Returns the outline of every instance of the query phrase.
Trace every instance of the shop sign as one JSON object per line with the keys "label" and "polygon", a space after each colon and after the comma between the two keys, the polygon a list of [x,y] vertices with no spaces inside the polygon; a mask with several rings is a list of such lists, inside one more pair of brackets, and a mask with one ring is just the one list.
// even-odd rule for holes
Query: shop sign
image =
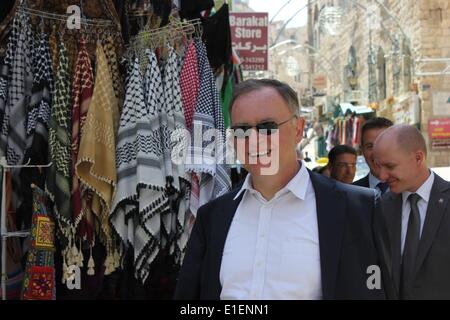
{"label": "shop sign", "polygon": [[241,59],[243,70],[252,71],[263,71],[268,69],[268,13],[240,12],[230,12],[230,18],[231,36],[233,48],[237,51]]}
{"label": "shop sign", "polygon": [[439,139],[450,139],[450,119],[448,118],[446,119],[437,119],[429,120],[428,127],[429,138],[432,140]]}

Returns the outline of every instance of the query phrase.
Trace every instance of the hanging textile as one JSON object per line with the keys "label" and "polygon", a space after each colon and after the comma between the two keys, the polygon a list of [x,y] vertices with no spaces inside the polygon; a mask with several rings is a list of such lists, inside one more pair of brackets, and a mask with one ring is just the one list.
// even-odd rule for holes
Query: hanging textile
{"label": "hanging textile", "polygon": [[[200,175],[200,183],[199,204],[200,206],[221,195],[230,190],[231,186],[231,182],[228,169],[225,164],[225,134],[222,110],[219,96],[211,69],[207,60],[206,49],[201,40],[196,39],[195,44],[197,53],[200,78],[199,94],[193,121],[193,141],[190,148],[190,161],[186,168],[189,172],[194,172]],[[211,140],[204,139],[204,134],[210,132],[215,131],[215,152],[211,155]]]}
{"label": "hanging textile", "polygon": [[[135,276],[144,283],[148,276],[149,268],[157,254],[160,243],[159,235],[160,229],[160,213],[168,210],[168,199],[165,189],[165,175],[162,169],[163,163],[159,122],[158,114],[161,110],[161,105],[163,92],[162,81],[155,54],[147,50],[148,64],[143,82],[140,71],[140,63],[138,58],[134,58],[130,66],[118,136],[117,153],[117,165],[118,183],[117,194],[114,201],[111,221],[124,243],[129,244],[134,247],[134,254]],[[145,86],[146,98],[144,94],[144,82]]]}
{"label": "hanging textile", "polygon": [[232,52],[232,48],[230,24],[229,9],[228,4],[224,3],[216,13],[210,17],[202,19],[203,23],[205,44],[209,61],[211,66],[214,70],[224,66],[227,70],[231,64]]}
{"label": "hanging textile", "polygon": [[[119,102],[122,96],[123,96],[122,79],[121,75],[119,71],[119,66],[113,37],[109,36],[105,39],[104,48],[105,54],[108,64],[109,70],[111,75],[114,91],[117,98]],[[119,123],[119,119],[115,119],[114,121],[115,125]],[[115,128],[114,132],[117,132],[117,128]],[[117,112],[117,116],[119,115]]]}
{"label": "hanging textile", "polygon": [[[78,158],[79,146],[91,99],[93,93],[94,81],[91,63],[86,47],[86,39],[80,38],[79,49],[76,65],[73,87],[72,126],[72,172],[75,173],[75,168]],[[85,193],[82,201],[79,179],[74,175],[72,178],[71,199],[71,203],[73,214],[73,219],[75,226],[78,226],[78,235],[83,239],[87,239],[89,243],[93,244],[93,217],[88,204],[92,196],[87,189],[82,191]]]}
{"label": "hanging textile", "polygon": [[180,78],[181,95],[186,127],[190,130],[192,129],[193,113],[194,115],[196,105],[199,88],[199,79],[198,68],[197,55],[195,45],[193,40],[191,40],[188,46],[187,50],[185,54],[181,71]]}
{"label": "hanging textile", "polygon": [[186,153],[189,143],[189,138],[186,134],[186,124],[183,112],[183,107],[181,97],[181,89],[179,80],[180,68],[180,61],[178,56],[173,48],[169,46],[169,56],[163,75],[166,112],[172,113],[174,123],[174,127],[170,137],[171,141],[171,158],[175,173],[174,180],[174,185],[176,192],[172,193],[173,190],[169,189],[169,196],[171,196],[171,214],[163,215],[163,229],[166,233],[161,240],[164,247],[166,238],[170,248],[169,254],[174,255],[175,263],[180,263],[182,258],[187,241],[187,234],[185,226],[187,222],[187,202],[189,198],[189,176],[185,170],[185,165]]}
{"label": "hanging textile", "polygon": [[[10,80],[8,84],[8,94],[6,108],[6,130],[7,138],[6,153],[8,165],[18,165],[23,163],[27,144],[26,124],[27,112],[27,107],[30,98],[33,81],[32,62],[31,60],[33,55],[32,46],[32,32],[29,23],[29,17],[24,14],[19,15],[20,23],[20,31],[12,61],[10,76]],[[12,176],[13,178],[13,207],[18,208],[24,198],[20,193],[22,186],[18,171],[14,171]],[[19,224],[18,228],[23,228]]]}
{"label": "hanging textile", "polygon": [[[199,89],[199,79],[198,60],[195,45],[193,40],[191,40],[186,51],[182,68],[181,70],[180,79],[181,94],[186,125],[192,135],[192,125]],[[192,173],[191,180],[191,191],[189,203],[191,212],[195,215],[199,207],[199,193],[200,191],[199,180],[196,173]]]}
{"label": "hanging textile", "polygon": [[[54,203],[53,207],[58,226],[58,236],[63,250],[63,254],[66,259],[64,265],[66,270],[68,265],[72,265],[76,257],[73,257],[70,248],[74,240],[73,222],[70,201],[71,170],[71,87],[68,61],[66,49],[64,43],[60,41],[58,54],[59,60],[58,69],[56,75],[54,96],[49,125],[49,153],[52,164],[47,173],[46,190],[50,198]],[[66,272],[63,277],[63,283],[67,279]]]}
{"label": "hanging textile", "polygon": [[82,135],[76,167],[76,173],[81,182],[94,192],[92,200],[92,210],[98,219],[100,239],[106,247],[107,255],[105,263],[106,269],[105,274],[107,275],[114,271],[119,265],[117,248],[115,246],[111,231],[109,220],[110,207],[115,193],[117,179],[116,174],[115,147],[115,138],[114,127],[118,126],[114,122],[118,117],[118,102],[114,93],[112,79],[109,70],[106,57],[102,47],[98,42],[96,52],[96,73],[94,89]]}
{"label": "hanging textile", "polygon": [[[45,33],[41,32],[39,44],[34,53],[33,62],[34,75],[31,98],[28,107],[26,124],[27,146],[24,159],[32,165],[46,165],[48,162],[48,128],[51,111],[53,88],[53,74],[47,37]],[[31,224],[31,218],[32,196],[31,183],[45,189],[45,172],[38,168],[22,168],[20,174],[20,179],[22,183],[22,188],[20,192],[23,196],[23,202],[16,212],[19,224],[28,229]]]}
{"label": "hanging textile", "polygon": [[56,300],[55,279],[54,256],[55,245],[54,241],[55,225],[53,218],[49,213],[46,196],[43,190],[35,186],[33,189],[33,207],[31,237],[31,248],[28,253],[25,277],[23,284],[22,299],[27,300]]}

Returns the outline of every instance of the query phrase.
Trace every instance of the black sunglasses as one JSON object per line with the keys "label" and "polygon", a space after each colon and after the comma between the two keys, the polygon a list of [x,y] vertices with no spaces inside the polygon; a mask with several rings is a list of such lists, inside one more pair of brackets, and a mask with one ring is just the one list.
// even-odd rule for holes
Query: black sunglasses
{"label": "black sunglasses", "polygon": [[284,124],[297,117],[296,114],[290,118],[280,123],[276,123],[275,121],[266,121],[259,123],[254,126],[248,125],[240,125],[232,126],[233,134],[235,138],[242,139],[250,136],[251,132],[251,129],[256,128],[257,132],[264,135],[270,135],[278,130],[280,126]]}

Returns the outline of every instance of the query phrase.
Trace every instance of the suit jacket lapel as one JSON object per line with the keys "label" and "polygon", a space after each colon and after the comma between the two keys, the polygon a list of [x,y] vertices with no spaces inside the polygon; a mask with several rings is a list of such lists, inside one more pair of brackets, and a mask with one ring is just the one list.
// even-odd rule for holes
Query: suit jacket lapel
{"label": "suit jacket lapel", "polygon": [[319,235],[319,239],[321,266],[322,286],[323,299],[333,299],[335,296],[335,290],[340,252],[344,231],[346,215],[346,201],[342,192],[335,191],[335,183],[329,180],[310,172],[311,181],[315,192]]}
{"label": "suit jacket lapel", "polygon": [[402,206],[402,198],[401,194],[390,193],[386,196],[388,200],[385,203],[385,207],[383,210],[384,216],[386,223],[386,227],[389,235],[390,243],[390,261],[385,262],[390,264],[391,271],[392,273],[392,277],[397,294],[399,293],[401,260],[401,228]]}
{"label": "suit jacket lapel", "polygon": [[221,289],[220,280],[220,271],[223,252],[226,239],[228,232],[235,214],[245,192],[242,192],[240,196],[235,200],[233,200],[236,195],[239,191],[241,187],[237,187],[235,191],[230,193],[225,201],[223,201],[224,205],[220,208],[220,212],[216,212],[215,222],[211,234],[211,239],[212,257],[212,267],[213,271],[211,273],[214,277],[211,290],[214,295],[220,298]]}
{"label": "suit jacket lapel", "polygon": [[439,227],[450,197],[443,192],[449,189],[449,184],[441,178],[435,174],[435,178],[430,195],[426,216],[421,237],[415,270],[417,273],[424,261],[435,237]]}

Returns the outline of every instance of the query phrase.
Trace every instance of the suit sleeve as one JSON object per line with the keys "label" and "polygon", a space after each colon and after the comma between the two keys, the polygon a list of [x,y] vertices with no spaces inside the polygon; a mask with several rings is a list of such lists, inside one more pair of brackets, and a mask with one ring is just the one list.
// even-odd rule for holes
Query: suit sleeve
{"label": "suit sleeve", "polygon": [[204,225],[204,216],[205,210],[202,206],[198,211],[196,219],[188,243],[185,256],[179,274],[174,296],[174,299],[179,300],[195,300],[200,298],[200,293],[201,271],[206,249],[206,237]]}

